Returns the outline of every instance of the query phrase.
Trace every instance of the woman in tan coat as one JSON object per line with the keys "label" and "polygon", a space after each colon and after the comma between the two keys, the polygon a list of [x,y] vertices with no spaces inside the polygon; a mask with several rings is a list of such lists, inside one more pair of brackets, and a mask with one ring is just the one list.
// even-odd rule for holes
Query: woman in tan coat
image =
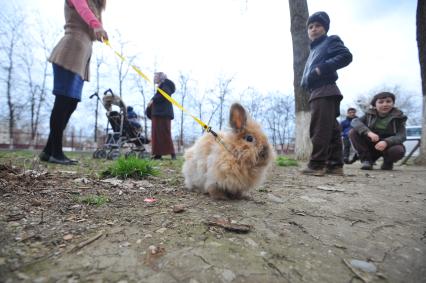
{"label": "woman in tan coat", "polygon": [[92,43],[96,40],[101,41],[108,38],[107,34],[102,25],[101,13],[105,8],[106,4],[106,0],[65,0],[64,6],[65,24],[64,28],[65,32],[64,35],[53,50],[51,55],[48,60],[52,63],[53,69],[54,82],[53,93],[55,97],[54,105],[50,117],[50,131],[47,143],[40,155],[40,159],[47,162],[68,165],[74,164],[78,161],[71,160],[64,155],[62,148],[62,143],[63,133],[72,114],[81,100],[82,90],[84,81],[89,81],[89,68],[92,51]]}

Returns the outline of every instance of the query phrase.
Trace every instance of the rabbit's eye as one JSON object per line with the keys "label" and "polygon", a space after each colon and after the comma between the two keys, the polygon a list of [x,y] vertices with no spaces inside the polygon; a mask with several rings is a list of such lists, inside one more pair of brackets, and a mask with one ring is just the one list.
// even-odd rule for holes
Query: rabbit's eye
{"label": "rabbit's eye", "polygon": [[253,142],[254,141],[254,137],[250,135],[247,135],[243,138],[248,142]]}

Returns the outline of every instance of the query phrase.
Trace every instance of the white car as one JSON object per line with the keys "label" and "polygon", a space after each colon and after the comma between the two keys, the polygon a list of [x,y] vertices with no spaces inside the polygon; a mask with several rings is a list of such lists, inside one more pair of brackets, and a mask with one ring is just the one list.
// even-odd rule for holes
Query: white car
{"label": "white car", "polygon": [[[406,149],[406,155],[408,155],[414,148],[418,143],[418,142],[421,138],[421,134],[422,128],[421,126],[406,126],[406,133],[407,139],[404,143],[404,145]],[[419,153],[419,149],[417,149],[413,154],[412,156],[417,156]]]}

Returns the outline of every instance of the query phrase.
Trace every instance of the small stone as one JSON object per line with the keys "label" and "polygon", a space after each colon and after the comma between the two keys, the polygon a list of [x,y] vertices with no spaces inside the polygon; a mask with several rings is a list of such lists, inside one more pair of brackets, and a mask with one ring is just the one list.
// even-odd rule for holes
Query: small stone
{"label": "small stone", "polygon": [[232,282],[236,277],[235,273],[230,270],[226,269],[222,272],[222,276],[226,283],[227,282]]}
{"label": "small stone", "polygon": [[163,234],[163,233],[168,229],[164,227],[162,228],[161,228],[155,231],[157,233]]}
{"label": "small stone", "polygon": [[15,273],[18,278],[18,279],[23,280],[28,280],[31,278],[25,274],[21,272],[15,272]]}
{"label": "small stone", "polygon": [[151,254],[153,255],[157,253],[158,252],[158,248],[156,246],[152,245],[148,247],[148,249],[150,253]]}
{"label": "small stone", "polygon": [[270,201],[277,203],[284,203],[285,201],[285,200],[270,193],[268,193],[268,197]]}
{"label": "small stone", "polygon": [[33,199],[29,202],[31,202],[31,205],[36,206],[41,206],[41,201],[34,199]]}
{"label": "small stone", "polygon": [[138,239],[136,242],[137,245],[138,243],[138,245],[142,243],[142,239]]}
{"label": "small stone", "polygon": [[258,247],[258,245],[254,240],[250,238],[246,238],[245,241],[246,243],[250,245],[250,246],[254,248]]}
{"label": "small stone", "polygon": [[73,239],[73,235],[72,234],[68,234],[66,235],[62,238],[66,241],[72,240]]}
{"label": "small stone", "polygon": [[47,282],[47,279],[44,277],[40,277],[35,279],[34,278],[33,283],[42,283]]}
{"label": "small stone", "polygon": [[183,205],[174,205],[173,208],[173,212],[176,213],[180,213],[185,211],[186,209],[187,208]]}
{"label": "small stone", "polygon": [[373,273],[377,271],[377,269],[375,265],[373,263],[359,260],[351,260],[350,263],[353,267],[363,270],[364,272],[368,272]]}

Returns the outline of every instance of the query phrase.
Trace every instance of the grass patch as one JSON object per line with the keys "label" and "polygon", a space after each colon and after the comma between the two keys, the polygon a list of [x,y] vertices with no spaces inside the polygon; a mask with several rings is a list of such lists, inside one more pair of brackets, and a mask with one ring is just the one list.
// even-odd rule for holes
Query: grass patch
{"label": "grass patch", "polygon": [[90,195],[86,195],[88,196],[80,197],[76,197],[75,200],[79,203],[83,203],[83,204],[100,206],[108,202],[110,202],[109,198],[105,197],[107,196]]}
{"label": "grass patch", "polygon": [[134,178],[138,179],[147,177],[148,176],[156,176],[160,173],[157,167],[157,162],[145,159],[140,159],[133,157],[127,158],[127,159],[123,157],[117,160],[106,170],[102,172],[102,177],[116,177],[124,179],[130,178]]}
{"label": "grass patch", "polygon": [[298,164],[296,160],[282,156],[279,156],[276,160],[277,165],[280,166],[298,166]]}

